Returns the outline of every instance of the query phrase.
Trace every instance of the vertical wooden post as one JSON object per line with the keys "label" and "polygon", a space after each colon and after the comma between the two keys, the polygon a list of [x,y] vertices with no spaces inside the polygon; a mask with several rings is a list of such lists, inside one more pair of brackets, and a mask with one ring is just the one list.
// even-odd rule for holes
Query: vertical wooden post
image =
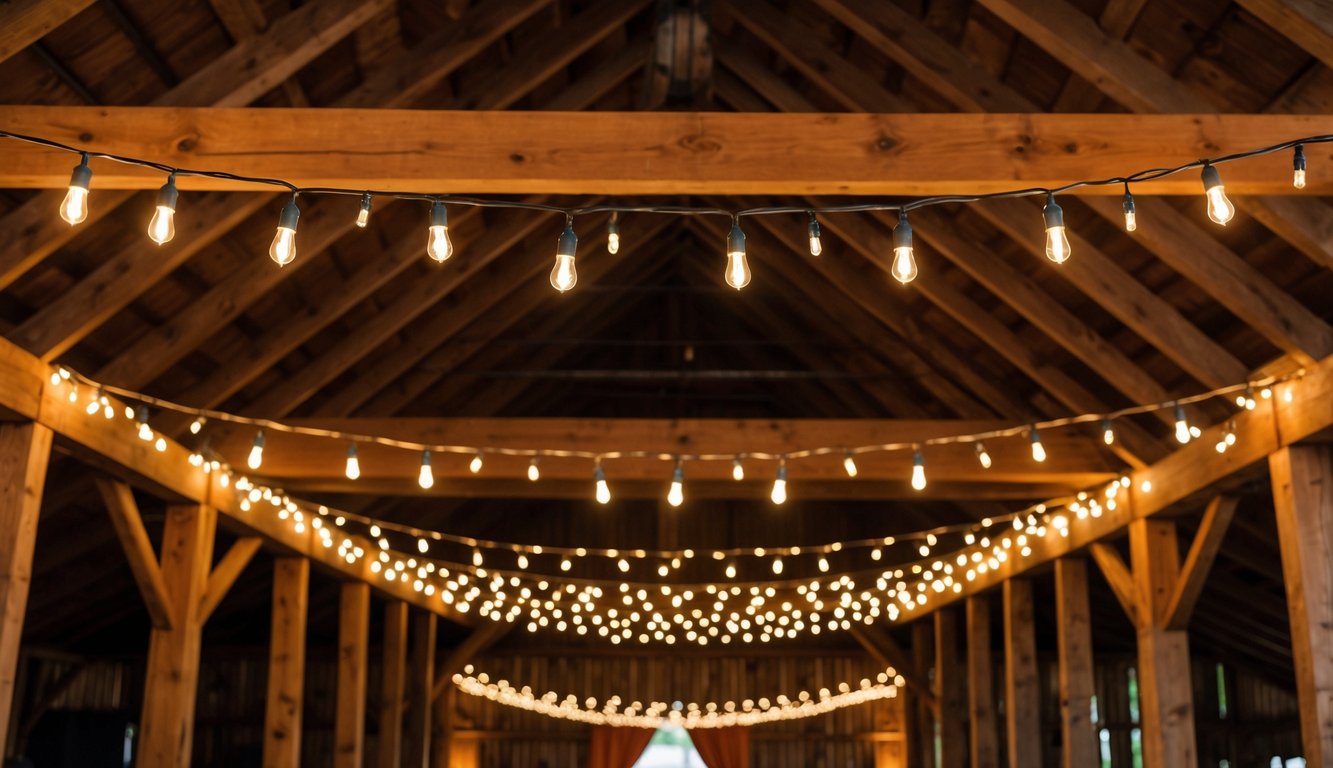
{"label": "vertical wooden post", "polygon": [[[916,707],[915,734],[915,762],[908,764],[930,768],[935,768],[937,763],[935,722],[936,714],[925,697],[915,696]],[[918,620],[912,624],[912,651],[916,670],[924,678],[933,669],[934,639],[933,625],[925,620]],[[927,679],[922,679],[922,687],[934,688]]]}
{"label": "vertical wooden post", "polygon": [[435,678],[434,674],[436,645],[436,614],[419,611],[414,613],[412,624],[412,659],[409,692],[410,705],[407,714],[404,766],[408,768],[429,768],[432,721],[431,711]]}
{"label": "vertical wooden post", "polygon": [[202,606],[211,564],[216,518],[215,510],[201,505],[177,505],[168,508],[164,530],[161,559],[161,575],[172,604],[173,625],[171,629],[151,629],[137,765],[141,768],[182,768],[190,764],[203,622]]}
{"label": "vertical wooden post", "polygon": [[265,734],[263,753],[263,768],[299,768],[302,724],[304,664],[309,572],[309,561],[302,557],[282,557],[275,561]]}
{"label": "vertical wooden post", "polygon": [[437,700],[432,707],[432,716],[435,723],[435,738],[432,744],[433,757],[432,768],[448,768],[451,764],[452,751],[455,743],[454,736],[455,725],[454,721],[457,704],[457,688],[451,684]]}
{"label": "vertical wooden post", "polygon": [[0,423],[0,609],[3,613],[0,617],[0,748],[6,743],[16,682],[20,641],[31,578],[36,533],[52,436],[49,428],[31,423]]}
{"label": "vertical wooden post", "polygon": [[936,694],[940,709],[939,724],[939,756],[938,767],[943,768],[964,768],[968,760],[967,734],[968,730],[965,670],[960,657],[958,631],[958,613],[956,609],[947,607],[935,611],[935,678]]}
{"label": "vertical wooden post", "polygon": [[1086,561],[1076,558],[1061,558],[1055,564],[1057,615],[1057,635],[1062,734],[1062,764],[1067,768],[1098,765],[1100,759],[1095,724],[1092,720],[1092,699],[1095,694],[1092,651],[1092,642]]}
{"label": "vertical wooden post", "polygon": [[1005,646],[1005,678],[1007,739],[1010,768],[1024,768],[1041,765],[1039,680],[1036,659],[1032,589],[1029,580],[1012,578],[1005,581],[1003,587]]}
{"label": "vertical wooden post", "polygon": [[1269,458],[1279,539],[1290,620],[1304,756],[1310,766],[1333,764],[1333,659],[1328,650],[1333,647],[1333,578],[1328,551],[1333,535],[1333,450],[1326,446],[1295,446],[1278,451]]}
{"label": "vertical wooden post", "polygon": [[348,582],[341,585],[339,625],[338,679],[336,697],[334,763],[335,768],[362,768],[363,764],[367,680],[369,611],[370,599],[369,584],[357,582]]}
{"label": "vertical wooden post", "polygon": [[998,768],[1000,763],[996,725],[989,601],[985,596],[973,596],[966,599],[966,625],[968,668],[968,711],[971,760],[971,768]]}
{"label": "vertical wooden post", "polygon": [[402,729],[404,704],[405,667],[406,663],[408,605],[400,601],[391,601],[386,606],[383,644],[382,693],[380,704],[378,747],[380,768],[399,768],[402,756]]}
{"label": "vertical wooden post", "polygon": [[1144,763],[1147,768],[1192,768],[1198,764],[1193,712],[1191,677],[1187,635],[1186,631],[1165,629],[1160,620],[1173,596],[1181,569],[1175,524],[1171,521],[1140,519],[1130,523],[1131,563],[1141,614],[1148,618],[1137,625],[1139,667],[1138,672]]}

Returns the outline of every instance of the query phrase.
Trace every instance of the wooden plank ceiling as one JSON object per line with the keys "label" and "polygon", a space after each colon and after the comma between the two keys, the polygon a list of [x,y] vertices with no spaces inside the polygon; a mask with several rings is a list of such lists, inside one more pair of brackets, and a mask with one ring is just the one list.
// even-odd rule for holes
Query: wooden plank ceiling
{"label": "wooden plank ceiling", "polygon": [[[216,191],[191,196],[172,247],[148,247],[142,231],[153,193],[94,189],[90,221],[72,229],[54,216],[60,191],[0,190],[0,333],[33,352],[108,382],[196,405],[271,417],[905,418],[1021,421],[1160,400],[1234,382],[1254,370],[1318,360],[1333,352],[1333,209],[1320,197],[1245,197],[1225,230],[1202,219],[1198,197],[1139,198],[1139,232],[1126,236],[1111,198],[1071,198],[1064,206],[1075,237],[1076,259],[1056,270],[1040,256],[1035,205],[1028,201],[923,212],[915,222],[921,277],[905,288],[887,277],[891,215],[827,217],[822,258],[805,253],[802,221],[765,220],[748,231],[755,280],[739,295],[721,283],[723,231],[710,222],[626,217],[619,256],[600,249],[601,223],[584,224],[579,287],[561,297],[545,283],[554,231],[550,219],[516,211],[456,211],[451,222],[458,255],[441,270],[424,260],[420,209],[380,201],[368,231],[356,230],[344,208],[323,199],[304,206],[299,259],[280,271],[265,256],[277,203],[273,195]],[[665,107],[728,112],[1032,112],[1329,114],[1333,109],[1328,20],[1304,19],[1284,0],[1049,0],[1040,4],[993,0],[715,0],[711,9],[711,74],[685,103],[669,102],[652,69],[655,9],[648,0],[501,0],[474,2],[309,0],[103,0],[53,3],[14,2],[0,9],[0,103],[33,105],[326,107],[521,110],[648,110]],[[43,514],[35,580],[61,573],[69,586],[34,593],[30,636],[75,647],[109,629],[147,622],[86,470],[64,459]],[[1231,537],[1196,612],[1197,645],[1288,679],[1290,661],[1270,510],[1263,494],[1243,499]],[[715,545],[807,541],[845,534],[877,535],[986,514],[987,504],[955,501],[796,503],[778,513],[759,501],[709,502],[683,514],[677,536]],[[554,543],[653,546],[655,526],[631,526],[621,518],[657,515],[652,502],[629,502],[614,521],[585,501],[469,501],[342,495],[328,497],[356,509],[471,534]],[[1148,416],[1125,425],[1115,450],[1089,471],[1153,461],[1169,451],[1169,427]],[[218,611],[262,610],[265,592],[251,573]],[[1225,621],[1223,590],[1253,595],[1253,622]],[[813,205],[800,198],[659,198],[668,202]],[[1229,410],[1215,403],[1199,408],[1200,421],[1224,420]],[[1285,157],[1272,163],[1276,179],[1288,173]]]}

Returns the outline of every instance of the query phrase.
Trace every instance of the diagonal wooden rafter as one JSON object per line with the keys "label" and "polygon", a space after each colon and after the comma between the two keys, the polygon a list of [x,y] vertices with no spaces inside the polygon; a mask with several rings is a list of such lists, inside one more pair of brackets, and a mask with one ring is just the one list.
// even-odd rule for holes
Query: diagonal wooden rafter
{"label": "diagonal wooden rafter", "polygon": [[1238,0],[1238,4],[1259,18],[1323,63],[1327,67],[1333,67],[1333,9],[1325,3],[1296,0]]}
{"label": "diagonal wooden rafter", "polygon": [[1095,543],[1089,547],[1089,551],[1125,613],[1136,627],[1141,625],[1140,606],[1142,601],[1132,572],[1118,551],[1111,544]]}
{"label": "diagonal wooden rafter", "polygon": [[216,608],[249,563],[262,546],[263,538],[256,536],[239,538],[213,568],[208,577],[202,598],[199,613],[201,621],[207,621]]}
{"label": "diagonal wooden rafter", "polygon": [[135,581],[143,598],[153,626],[158,629],[169,630],[173,627],[172,599],[166,585],[155,553],[129,486],[122,482],[106,478],[98,478],[97,484],[113,523],[117,535],[126,554]]}
{"label": "diagonal wooden rafter", "polygon": [[430,694],[431,701],[438,701],[451,683],[452,676],[460,671],[480,654],[503,638],[513,627],[513,623],[492,621],[484,623],[473,631],[458,645],[450,649],[437,665],[435,671],[437,676],[433,684]]}
{"label": "diagonal wooden rafter", "polygon": [[93,0],[12,0],[0,6],[0,62],[4,61],[40,39],[93,4]]}
{"label": "diagonal wooden rafter", "polygon": [[[1148,289],[1089,241],[1071,231],[1068,235],[1076,256],[1054,270],[1156,348],[1207,388],[1227,386],[1246,379],[1247,368],[1236,358],[1183,317],[1174,307]],[[1021,200],[1000,200],[974,208],[979,214],[1044,264],[1045,260],[1043,241],[1038,237],[1036,222],[1040,221],[1040,206]]]}
{"label": "diagonal wooden rafter", "polygon": [[1165,604],[1163,614],[1158,618],[1167,630],[1184,630],[1187,626],[1238,505],[1238,498],[1230,496],[1220,496],[1213,499],[1206,508],[1198,530],[1175,583],[1174,591]]}
{"label": "diagonal wooden rafter", "polygon": [[[208,0],[233,41],[239,43],[251,38],[263,31],[268,23],[263,9],[257,0]],[[309,101],[299,83],[292,77],[281,82],[282,88],[292,106],[299,107],[309,107]]]}

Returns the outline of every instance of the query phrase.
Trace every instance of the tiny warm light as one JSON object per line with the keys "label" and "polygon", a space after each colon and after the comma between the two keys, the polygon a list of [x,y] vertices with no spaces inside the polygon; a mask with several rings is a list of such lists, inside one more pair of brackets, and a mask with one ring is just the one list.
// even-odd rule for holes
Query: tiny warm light
{"label": "tiny warm light", "polygon": [[1029,431],[1032,459],[1037,462],[1044,462],[1047,457],[1045,449],[1041,441],[1040,436],[1036,427],[1032,426]]}

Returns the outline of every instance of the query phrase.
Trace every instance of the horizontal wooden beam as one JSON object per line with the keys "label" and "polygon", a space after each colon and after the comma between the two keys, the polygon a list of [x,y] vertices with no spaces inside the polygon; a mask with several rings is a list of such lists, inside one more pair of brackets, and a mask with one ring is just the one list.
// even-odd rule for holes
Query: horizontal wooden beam
{"label": "horizontal wooden beam", "polygon": [[[472,624],[472,617],[452,610],[437,597],[429,598],[401,581],[390,581],[371,571],[369,558],[349,564],[339,557],[335,547],[325,547],[312,524],[298,528],[292,519],[283,520],[260,504],[249,510],[242,509],[242,496],[235,493],[233,485],[223,483],[219,473],[207,474],[189,463],[190,450],[168,439],[163,451],[136,437],[133,424],[118,417],[112,420],[88,416],[83,409],[86,400],[70,401],[70,383],[50,384],[51,367],[12,343],[0,339],[0,411],[47,426],[57,435],[63,447],[81,460],[171,502],[183,501],[210,505],[220,513],[222,522],[242,536],[262,536],[279,556],[301,554],[335,577],[368,583],[381,594],[436,613],[461,624]],[[363,537],[342,535],[369,552],[375,545]],[[126,405],[112,398],[113,409],[119,414]]]}
{"label": "horizontal wooden beam", "polygon": [[[763,453],[779,455],[810,448],[832,447],[832,454],[788,462],[792,482],[904,483],[911,473],[911,450],[857,455],[857,478],[846,476],[843,447],[897,443],[912,444],[936,437],[978,433],[1012,427],[1012,422],[960,420],[776,420],[512,418],[333,418],[292,420],[295,425],[430,444],[605,453],[634,451],[669,456],[694,453],[732,455]],[[1043,437],[1050,458],[1044,463],[1033,462],[1025,434],[985,441],[993,466],[981,468],[972,443],[925,446],[923,450],[929,482],[955,483],[1041,485],[1073,490],[1117,477],[1120,465],[1100,442],[1076,430],[1053,430]],[[347,441],[271,431],[266,433],[264,464],[256,474],[288,489],[303,487],[301,483],[343,481],[350,493],[371,482],[378,491],[389,490],[394,481],[414,487],[420,464],[417,452],[375,444],[358,444],[361,477],[355,482],[344,481]],[[473,454],[435,454],[432,467],[437,480],[512,482],[527,476],[529,458],[485,453],[482,471],[474,476],[469,467]],[[657,458],[605,458],[602,463],[610,481],[666,482],[670,467]],[[585,493],[593,462],[587,458],[542,457],[538,462],[543,486],[550,480],[574,480]],[[243,466],[255,431],[226,425],[209,432],[210,445],[235,466]],[[731,482],[731,461],[689,462],[686,471],[691,480]],[[771,483],[776,461],[747,460],[747,481]]]}
{"label": "horizontal wooden beam", "polygon": [[[371,187],[428,192],[613,194],[821,194],[932,195],[1060,185],[1074,179],[1107,177],[1326,132],[1328,115],[811,114],[499,112],[330,109],[5,106],[2,128],[117,154],[142,157],[173,166],[217,169],[241,175],[283,178],[305,186]],[[65,188],[74,160],[70,155],[0,140],[0,187]],[[1240,162],[1223,169],[1227,187],[1233,193],[1292,194],[1291,179],[1268,162]],[[162,174],[95,159],[93,189],[157,188]],[[1333,194],[1333,144],[1306,147],[1310,170],[1305,194]],[[1199,174],[1188,173],[1135,186],[1139,194],[1200,194]],[[230,180],[181,178],[182,190],[234,190],[248,187]],[[1113,186],[1090,190],[1119,195],[1123,190]],[[188,215],[188,196],[182,199],[181,215]]]}

